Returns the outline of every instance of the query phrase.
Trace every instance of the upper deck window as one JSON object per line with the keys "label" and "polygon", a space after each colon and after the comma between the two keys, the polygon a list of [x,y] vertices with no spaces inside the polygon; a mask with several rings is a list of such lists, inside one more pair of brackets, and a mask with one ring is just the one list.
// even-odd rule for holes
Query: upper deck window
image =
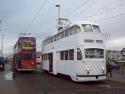
{"label": "upper deck window", "polygon": [[79,26],[75,25],[71,27],[70,27],[67,29],[61,32],[60,32],[53,36],[49,38],[44,41],[43,40],[43,44],[44,46],[51,43],[61,39],[65,37],[67,37],[76,33],[80,32],[81,30],[81,28]]}
{"label": "upper deck window", "polygon": [[98,25],[92,25],[95,32],[101,32],[101,31]]}
{"label": "upper deck window", "polygon": [[68,29],[66,30],[65,31],[65,37],[69,36],[69,29]]}
{"label": "upper deck window", "polygon": [[50,38],[51,44],[53,42],[53,38],[54,37]]}
{"label": "upper deck window", "polygon": [[61,38],[64,38],[64,32],[61,32]]}
{"label": "upper deck window", "polygon": [[74,32],[75,33],[77,33],[81,31],[81,28],[79,26],[75,25],[74,29],[75,27]]}
{"label": "upper deck window", "polygon": [[54,41],[58,40],[57,39],[57,35],[54,36]]}
{"label": "upper deck window", "polygon": [[83,24],[82,26],[84,31],[87,32],[93,32],[92,27],[90,24]]}
{"label": "upper deck window", "polygon": [[70,28],[70,35],[74,34],[74,26]]}

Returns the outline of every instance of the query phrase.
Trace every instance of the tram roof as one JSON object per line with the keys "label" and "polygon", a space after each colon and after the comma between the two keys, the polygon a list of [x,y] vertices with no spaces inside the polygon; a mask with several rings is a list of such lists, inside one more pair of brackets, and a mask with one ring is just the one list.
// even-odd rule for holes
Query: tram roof
{"label": "tram roof", "polygon": [[71,26],[77,24],[77,25],[86,24],[98,25],[100,25],[94,22],[88,21],[76,21],[72,23]]}
{"label": "tram roof", "polygon": [[14,48],[15,48],[17,44],[18,44],[20,40],[29,39],[35,39],[35,37],[29,36],[20,36],[17,41],[15,45],[14,44]]}
{"label": "tram roof", "polygon": [[69,28],[75,25],[87,24],[94,25],[100,25],[96,23],[91,21],[76,21],[72,22],[70,26],[66,27],[65,28],[58,32],[59,31],[55,32],[48,37],[47,38],[46,37],[44,41],[53,36],[67,29],[68,28]]}

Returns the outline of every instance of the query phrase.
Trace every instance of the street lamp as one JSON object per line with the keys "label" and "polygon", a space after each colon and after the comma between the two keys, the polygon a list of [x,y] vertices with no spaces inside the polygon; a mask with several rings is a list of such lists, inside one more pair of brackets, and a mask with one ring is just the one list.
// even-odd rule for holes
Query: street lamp
{"label": "street lamp", "polygon": [[58,21],[60,18],[60,5],[56,5],[57,8],[58,6]]}

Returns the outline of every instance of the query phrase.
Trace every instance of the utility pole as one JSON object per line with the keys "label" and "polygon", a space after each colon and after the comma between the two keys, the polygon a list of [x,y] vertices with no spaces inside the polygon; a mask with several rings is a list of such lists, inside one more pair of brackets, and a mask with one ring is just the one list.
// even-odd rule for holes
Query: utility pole
{"label": "utility pole", "polygon": [[[0,21],[0,37],[2,33],[1,30],[1,19]],[[0,53],[2,57],[2,49],[0,49]],[[2,41],[1,44],[2,45]],[[2,40],[2,39],[1,38],[1,40]],[[1,47],[2,47],[3,46],[1,46]]]}
{"label": "utility pole", "polygon": [[1,50],[0,53],[2,57],[3,55],[3,39],[4,35],[1,30],[1,19],[0,22],[0,32],[1,36],[0,34],[1,38]]}
{"label": "utility pole", "polygon": [[58,6],[58,21],[60,18],[60,5],[56,5],[57,8]]}
{"label": "utility pole", "polygon": [[3,56],[3,40],[4,34],[2,34],[1,43],[1,56]]}

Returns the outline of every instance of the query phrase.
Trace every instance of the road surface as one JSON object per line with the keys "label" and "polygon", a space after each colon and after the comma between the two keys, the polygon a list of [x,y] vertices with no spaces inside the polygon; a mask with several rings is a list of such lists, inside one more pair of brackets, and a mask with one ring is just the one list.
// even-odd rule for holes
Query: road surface
{"label": "road surface", "polygon": [[76,83],[72,81],[67,77],[59,76],[54,76],[50,74],[42,72],[43,73],[37,72],[22,72],[20,73],[16,73],[14,79],[19,89],[21,94],[125,94],[125,83],[121,82],[119,82],[108,80],[100,82],[88,82]]}

